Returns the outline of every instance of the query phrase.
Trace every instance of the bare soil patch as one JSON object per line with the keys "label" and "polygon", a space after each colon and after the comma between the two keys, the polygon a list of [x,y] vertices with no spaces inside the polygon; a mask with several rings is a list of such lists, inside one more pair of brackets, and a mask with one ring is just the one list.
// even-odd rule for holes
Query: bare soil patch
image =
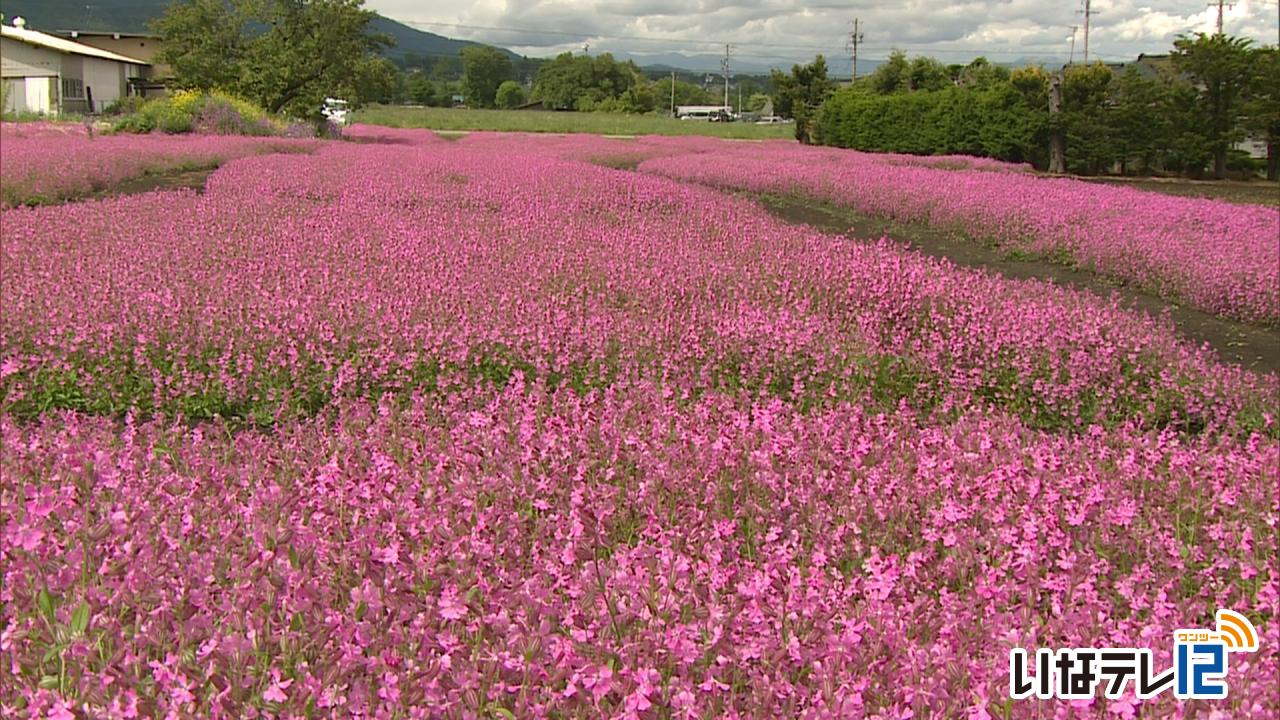
{"label": "bare soil patch", "polygon": [[138,194],[159,190],[192,189],[202,194],[209,175],[216,170],[216,165],[211,167],[147,173],[116,184],[82,199],[91,199]]}
{"label": "bare soil patch", "polygon": [[1214,199],[1240,204],[1253,204],[1280,207],[1280,183],[1262,180],[1248,181],[1233,180],[1203,181],[1169,178],[1076,177],[1075,179],[1096,183],[1127,187],[1173,195]]}
{"label": "bare soil patch", "polygon": [[1228,319],[1179,305],[1141,290],[1116,284],[1094,273],[1042,259],[1011,257],[999,248],[981,244],[940,231],[914,224],[902,224],[859,215],[846,209],[801,198],[765,195],[752,197],[774,216],[789,223],[808,225],[823,232],[870,240],[886,237],[932,257],[945,258],[959,265],[991,271],[1010,278],[1040,280],[1093,293],[1103,298],[1118,296],[1123,306],[1157,316],[1168,313],[1178,332],[1186,339],[1197,344],[1208,344],[1223,360],[1260,372],[1280,372],[1280,328],[1259,326]]}

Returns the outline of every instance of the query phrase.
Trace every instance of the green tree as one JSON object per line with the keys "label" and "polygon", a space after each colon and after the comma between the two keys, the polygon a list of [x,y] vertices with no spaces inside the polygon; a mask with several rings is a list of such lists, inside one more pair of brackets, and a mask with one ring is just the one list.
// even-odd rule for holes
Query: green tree
{"label": "green tree", "polygon": [[411,71],[406,73],[405,86],[405,93],[408,100],[413,103],[421,105],[434,105],[436,93],[434,85],[422,71]]}
{"label": "green tree", "polygon": [[946,66],[933,58],[925,57],[918,57],[913,59],[907,71],[907,83],[910,90],[915,91],[936,91],[953,84]]}
{"label": "green tree", "polygon": [[390,42],[390,38],[368,32],[375,13],[363,9],[363,0],[176,0],[152,26],[161,36],[164,44],[156,59],[174,68],[176,86],[200,89],[223,88],[248,97],[272,112],[318,120],[323,99],[331,95],[346,96],[358,104],[356,83],[361,64]]}
{"label": "green tree", "polygon": [[518,106],[524,104],[526,96],[524,89],[519,83],[513,80],[506,80],[498,88],[496,92],[495,101],[499,108],[508,109],[513,109]]}
{"label": "green tree", "polygon": [[1197,177],[1203,175],[1205,167],[1213,159],[1213,150],[1209,137],[1206,116],[1203,110],[1198,90],[1189,82],[1179,81],[1169,84],[1163,111],[1169,123],[1166,143],[1160,153],[1160,164],[1164,169]]}
{"label": "green tree", "polygon": [[354,99],[359,103],[390,103],[402,101],[404,94],[404,78],[393,62],[385,58],[371,56],[362,59],[356,66],[354,84],[355,94]]}
{"label": "green tree", "polygon": [[761,112],[770,101],[769,95],[762,93],[753,93],[746,99],[746,111],[756,113]]}
{"label": "green tree", "polygon": [[655,91],[654,83],[640,81],[625,90],[618,98],[619,111],[640,114],[652,112],[658,107],[659,97]]}
{"label": "green tree", "polygon": [[642,77],[633,62],[619,63],[608,53],[593,57],[564,53],[541,65],[536,76],[532,94],[533,100],[539,100],[552,109],[589,111],[603,109],[621,109],[625,103],[620,99],[633,87],[640,84]]}
{"label": "green tree", "polygon": [[1168,83],[1145,77],[1135,68],[1131,66],[1111,82],[1109,118],[1107,124],[1115,141],[1117,158],[1121,163],[1121,173],[1128,173],[1132,163],[1136,161],[1142,172],[1149,172],[1159,164],[1160,148],[1168,145],[1170,128],[1168,101]]}
{"label": "green tree", "polygon": [[775,112],[781,116],[794,118],[796,122],[795,134],[798,140],[806,143],[814,141],[813,118],[818,109],[835,90],[835,83],[828,78],[826,60],[820,53],[807,65],[794,65],[790,75],[785,75],[775,69],[771,75],[776,93],[774,98]]}
{"label": "green tree", "polygon": [[1100,62],[1088,65],[1072,65],[1065,71],[1062,90],[1062,121],[1066,132],[1068,167],[1087,174],[1106,172],[1117,156],[1115,136],[1109,124],[1108,105],[1112,71]]}
{"label": "green tree", "polygon": [[1253,60],[1253,75],[1256,81],[1255,91],[1244,105],[1246,129],[1255,137],[1262,139],[1267,145],[1267,179],[1274,181],[1280,179],[1280,46],[1270,46],[1255,50]]}
{"label": "green tree", "polygon": [[985,57],[978,57],[960,70],[956,79],[957,84],[968,87],[985,88],[1008,81],[1011,76],[1011,71],[1005,67],[991,64]]}
{"label": "green tree", "polygon": [[591,68],[590,59],[566,52],[543,64],[536,76],[532,94],[533,99],[542,101],[549,108],[561,110],[574,108],[578,98],[588,92],[591,85]]}
{"label": "green tree", "polygon": [[254,19],[251,5],[243,0],[180,0],[169,5],[164,14],[151,23],[151,29],[164,40],[155,59],[172,67],[172,86],[183,89],[239,89],[242,67],[249,42],[248,26]]}
{"label": "green tree", "polygon": [[905,51],[894,49],[887,61],[870,74],[864,82],[877,93],[886,94],[909,91],[937,91],[954,84],[951,74],[947,66],[932,58],[922,56],[909,61]]}
{"label": "green tree", "polygon": [[463,93],[468,104],[473,107],[490,108],[494,107],[498,87],[505,81],[514,79],[514,72],[510,58],[495,48],[488,46],[469,46],[460,51],[463,67]]}
{"label": "green tree", "polygon": [[909,89],[910,64],[904,51],[894,48],[886,61],[870,74],[867,81],[874,91],[881,94],[889,94],[905,91]]}
{"label": "green tree", "polygon": [[1187,75],[1198,92],[1207,142],[1213,156],[1214,176],[1220,179],[1225,177],[1227,153],[1231,145],[1243,136],[1241,122],[1245,103],[1255,79],[1251,71],[1253,62],[1249,39],[1199,33],[1193,37],[1182,35],[1175,41],[1172,56],[1175,67]]}
{"label": "green tree", "polygon": [[461,59],[454,57],[438,57],[433,64],[429,74],[431,80],[440,83],[453,81],[461,78],[463,71]]}

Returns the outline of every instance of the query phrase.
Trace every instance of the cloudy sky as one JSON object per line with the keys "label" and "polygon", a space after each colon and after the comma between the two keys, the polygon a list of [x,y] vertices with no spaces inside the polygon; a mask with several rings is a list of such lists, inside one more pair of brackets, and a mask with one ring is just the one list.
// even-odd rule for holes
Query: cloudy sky
{"label": "cloudy sky", "polygon": [[[823,51],[831,59],[847,56],[846,46],[852,18],[859,17],[865,38],[859,57],[882,58],[894,47],[959,63],[979,54],[1005,61],[1028,57],[1066,57],[1071,46],[1072,26],[1083,24],[1078,0],[903,0],[897,3],[865,0],[749,0],[733,3],[720,0],[476,0],[472,2],[426,3],[419,0],[366,0],[366,7],[429,32],[504,46],[528,56],[548,56],[589,43],[591,52],[668,53],[723,53],[723,43],[734,43],[734,54],[753,63],[785,65]],[[1164,52],[1179,32],[1213,30],[1217,11],[1203,0],[1094,0],[1089,52],[1104,59],[1124,60],[1143,52]],[[1267,44],[1277,43],[1278,0],[1240,0],[1225,12],[1227,34],[1245,35]],[[1083,29],[1076,34],[1077,60],[1083,49]]]}

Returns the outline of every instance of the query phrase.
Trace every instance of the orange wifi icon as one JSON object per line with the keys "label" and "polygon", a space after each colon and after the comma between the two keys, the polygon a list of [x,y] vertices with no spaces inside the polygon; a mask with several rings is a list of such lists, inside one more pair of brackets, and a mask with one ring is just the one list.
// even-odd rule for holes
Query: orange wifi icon
{"label": "orange wifi icon", "polygon": [[1251,621],[1243,615],[1230,610],[1219,609],[1216,614],[1217,630],[1221,639],[1230,652],[1255,652],[1258,648],[1258,635]]}

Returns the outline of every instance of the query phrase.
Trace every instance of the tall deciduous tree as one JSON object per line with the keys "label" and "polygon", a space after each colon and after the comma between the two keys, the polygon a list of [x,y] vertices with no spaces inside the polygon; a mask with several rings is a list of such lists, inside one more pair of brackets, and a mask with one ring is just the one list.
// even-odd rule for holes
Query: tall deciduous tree
{"label": "tall deciduous tree", "polygon": [[169,5],[164,14],[152,23],[152,29],[164,39],[156,60],[172,67],[174,86],[183,89],[238,89],[244,59],[249,41],[248,26],[253,18],[250,5],[243,0],[180,0]]}
{"label": "tall deciduous tree", "polygon": [[835,83],[829,79],[825,57],[820,54],[808,65],[794,65],[789,76],[775,70],[771,73],[775,91],[775,112],[781,116],[794,118],[796,122],[796,138],[806,143],[813,141],[813,129],[812,122],[817,110],[835,90]]}
{"label": "tall deciduous tree", "polygon": [[222,88],[246,96],[269,110],[318,120],[323,99],[330,95],[342,95],[357,101],[356,84],[362,66],[378,49],[391,43],[389,38],[369,32],[369,24],[376,14],[363,8],[363,0],[176,0],[152,26],[165,42],[156,59],[173,67],[178,86],[201,89]]}
{"label": "tall deciduous tree", "polygon": [[1206,138],[1213,154],[1215,178],[1225,178],[1227,153],[1232,144],[1242,137],[1241,122],[1244,104],[1254,80],[1250,47],[1251,43],[1249,39],[1199,33],[1195,37],[1179,36],[1172,57],[1175,67],[1188,76],[1198,92],[1207,134]]}
{"label": "tall deciduous tree", "polygon": [[490,108],[494,107],[498,88],[503,82],[514,79],[514,71],[511,59],[495,48],[488,46],[468,46],[460,52],[463,66],[463,93],[468,105],[473,107]]}
{"label": "tall deciduous tree", "polygon": [[561,109],[593,110],[602,104],[623,109],[618,103],[633,87],[640,84],[642,79],[633,62],[617,62],[609,52],[593,57],[563,53],[539,67],[534,85],[532,98],[543,102],[548,108]]}

